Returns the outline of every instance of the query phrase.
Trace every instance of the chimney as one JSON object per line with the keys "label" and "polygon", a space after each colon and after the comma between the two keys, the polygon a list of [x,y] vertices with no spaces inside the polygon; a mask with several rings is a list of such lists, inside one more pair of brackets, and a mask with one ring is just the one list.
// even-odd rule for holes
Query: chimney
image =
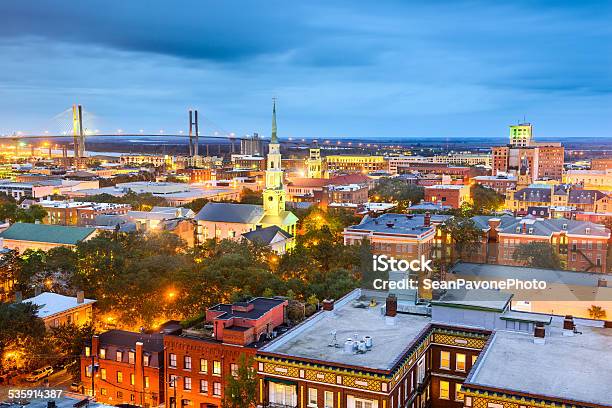
{"label": "chimney", "polygon": [[15,303],[21,303],[23,299],[23,296],[21,291],[16,291],[15,294]]}
{"label": "chimney", "polygon": [[575,324],[572,315],[566,315],[564,319],[563,326],[563,336],[573,336],[574,334]]}
{"label": "chimney", "polygon": [[612,328],[612,321],[604,321],[604,328]]}
{"label": "chimney", "polygon": [[84,291],[78,291],[77,294],[77,303],[79,304],[83,304],[84,302]]}
{"label": "chimney", "polygon": [[598,287],[607,287],[607,280],[604,278],[599,278],[597,284]]}
{"label": "chimney", "polygon": [[35,285],[35,296],[37,296],[41,294],[41,287],[37,285],[36,287]]}
{"label": "chimney", "polygon": [[429,227],[431,224],[431,215],[429,211],[428,210],[425,214],[424,219],[424,225],[425,227]]}
{"label": "chimney", "polygon": [[[134,371],[137,373],[142,373],[144,368],[143,347],[143,342],[139,341],[135,343],[135,352]],[[142,375],[135,375],[135,382],[134,386],[136,390],[141,391],[139,394],[141,401],[137,401],[144,407],[144,401],[142,401],[143,396],[144,392],[144,379]]]}
{"label": "chimney", "polygon": [[325,311],[332,311],[334,308],[334,300],[332,299],[324,299],[322,302],[322,309]]}
{"label": "chimney", "polygon": [[92,337],[91,350],[91,354],[92,356],[96,356],[98,355],[99,345],[99,336],[97,335],[93,335]]}
{"label": "chimney", "polygon": [[396,295],[392,294],[389,294],[386,299],[385,317],[386,316],[391,317],[395,317],[397,313],[397,299]]}
{"label": "chimney", "polygon": [[47,408],[56,408],[56,402],[53,400],[49,400],[47,403]]}
{"label": "chimney", "polygon": [[523,221],[522,226],[522,233],[525,234],[527,230],[526,222],[525,224]]}
{"label": "chimney", "polygon": [[544,344],[545,342],[545,329],[543,323],[536,323],[536,325],[534,328],[534,343],[537,344]]}

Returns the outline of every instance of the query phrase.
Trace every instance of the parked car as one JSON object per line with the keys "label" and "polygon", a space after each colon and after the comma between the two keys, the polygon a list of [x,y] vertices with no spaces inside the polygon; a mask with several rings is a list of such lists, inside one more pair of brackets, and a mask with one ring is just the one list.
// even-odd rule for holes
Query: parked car
{"label": "parked car", "polygon": [[53,368],[50,366],[46,366],[36,370],[26,377],[25,380],[29,382],[34,382],[39,381],[39,380],[48,376],[54,372]]}
{"label": "parked car", "polygon": [[4,372],[1,374],[0,375],[0,384],[8,384],[12,378],[13,378],[19,375],[20,374],[16,371],[10,371],[8,372]]}
{"label": "parked car", "polygon": [[83,386],[81,382],[72,382],[70,386],[70,389],[72,392],[81,393],[83,392]]}

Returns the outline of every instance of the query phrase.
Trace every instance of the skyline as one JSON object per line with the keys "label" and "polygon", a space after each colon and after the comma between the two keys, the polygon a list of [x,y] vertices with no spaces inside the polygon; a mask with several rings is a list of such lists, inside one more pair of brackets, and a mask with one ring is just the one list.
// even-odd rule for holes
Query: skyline
{"label": "skyline", "polygon": [[310,2],[306,4],[224,2],[219,4],[188,2],[178,9],[159,2],[143,10],[142,3],[128,2],[74,4],[48,1],[39,2],[37,10],[12,0],[0,4],[0,12],[8,17],[0,29],[0,50],[4,58],[0,81],[4,96],[0,101],[0,133],[53,131],[59,125],[53,117],[78,102],[97,117],[89,128],[178,132],[187,130],[187,109],[196,107],[201,113],[203,133],[232,132],[239,136],[256,131],[268,137],[271,99],[277,96],[280,137],[332,138],[419,137],[506,137],[507,126],[525,118],[534,124],[535,137],[609,137],[612,131],[612,30],[607,23],[612,15],[612,5],[603,2],[559,3],[516,2],[511,5],[493,6],[485,2],[405,3],[391,1],[375,5],[362,2]]}

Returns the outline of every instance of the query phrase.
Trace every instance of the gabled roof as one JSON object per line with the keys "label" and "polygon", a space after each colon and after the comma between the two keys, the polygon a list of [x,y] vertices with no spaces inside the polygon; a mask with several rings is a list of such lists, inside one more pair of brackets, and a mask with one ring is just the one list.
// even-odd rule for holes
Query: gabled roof
{"label": "gabled roof", "polygon": [[363,174],[359,173],[353,173],[355,174],[342,175],[334,177],[330,179],[328,184],[336,185],[355,184],[366,184],[370,182],[371,178]]}
{"label": "gabled roof", "polygon": [[264,214],[263,206],[251,204],[216,203],[210,202],[205,205],[195,217],[196,220],[223,222],[249,224],[256,224],[260,222]]}
{"label": "gabled roof", "polygon": [[24,223],[15,223],[0,234],[0,238],[14,240],[54,243],[59,244],[75,245],[79,242],[84,240],[97,231],[92,228],[52,225]]}
{"label": "gabled roof", "polygon": [[598,190],[571,190],[569,194],[569,198],[568,200],[569,204],[592,204],[596,201],[606,196],[607,195]]}
{"label": "gabled roof", "polygon": [[60,313],[66,312],[72,309],[96,302],[95,300],[89,299],[84,299],[83,303],[78,303],[77,297],[66,296],[50,292],[44,292],[29,299],[25,299],[24,301],[41,307],[37,312],[37,316],[43,319],[54,315]]}
{"label": "gabled roof", "polygon": [[547,202],[551,201],[551,188],[535,188],[527,187],[529,188],[524,188],[515,192],[514,197],[515,200],[533,202]]}
{"label": "gabled roof", "polygon": [[275,237],[279,234],[285,239],[289,239],[293,237],[293,236],[279,227],[275,225],[269,227],[263,228],[258,228],[252,231],[242,234],[246,239],[252,242],[258,242],[262,244],[269,245]]}
{"label": "gabled roof", "polygon": [[329,179],[319,178],[294,178],[290,181],[289,185],[293,187],[314,188],[321,188],[326,185],[330,184]]}

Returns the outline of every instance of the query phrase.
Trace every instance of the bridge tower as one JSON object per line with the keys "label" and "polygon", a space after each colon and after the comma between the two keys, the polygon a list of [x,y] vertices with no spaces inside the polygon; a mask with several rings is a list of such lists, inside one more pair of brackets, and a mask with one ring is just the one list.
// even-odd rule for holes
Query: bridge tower
{"label": "bridge tower", "polygon": [[199,140],[199,133],[198,110],[189,110],[189,156],[191,157],[198,156]]}
{"label": "bridge tower", "polygon": [[75,163],[81,159],[85,157],[85,140],[83,128],[82,113],[82,105],[73,105],[73,126],[74,148],[74,153]]}

